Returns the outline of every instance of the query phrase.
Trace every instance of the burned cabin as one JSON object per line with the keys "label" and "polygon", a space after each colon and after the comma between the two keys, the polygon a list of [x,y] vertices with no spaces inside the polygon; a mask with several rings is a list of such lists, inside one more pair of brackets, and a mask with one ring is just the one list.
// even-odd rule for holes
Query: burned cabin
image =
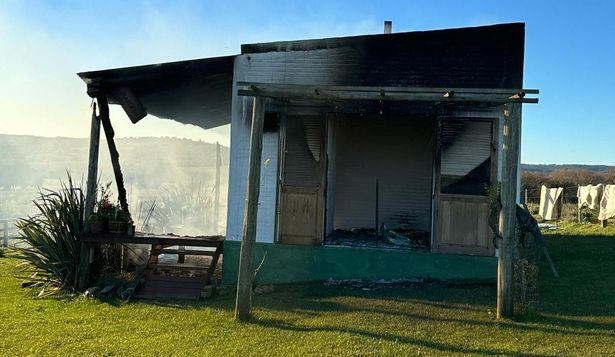
{"label": "burned cabin", "polygon": [[[517,178],[506,187],[517,190],[518,158],[506,168],[503,155],[506,116],[513,111],[520,122],[520,104],[538,101],[524,96],[538,91],[523,90],[524,24],[516,23],[479,27],[241,45],[241,55],[82,73],[90,94],[105,91],[111,104],[120,104],[135,124],[147,114],[208,128],[231,124],[231,139],[228,205],[223,274],[225,283],[236,283],[245,223],[252,217],[256,238],[254,264],[261,264],[257,277],[259,283],[305,281],[332,278],[390,278],[427,277],[441,279],[495,277],[497,262],[490,223],[489,189],[505,179],[507,171]],[[258,183],[257,196],[250,196],[247,183]],[[253,128],[253,119],[261,115],[260,128]],[[518,150],[518,138],[508,143]]]}

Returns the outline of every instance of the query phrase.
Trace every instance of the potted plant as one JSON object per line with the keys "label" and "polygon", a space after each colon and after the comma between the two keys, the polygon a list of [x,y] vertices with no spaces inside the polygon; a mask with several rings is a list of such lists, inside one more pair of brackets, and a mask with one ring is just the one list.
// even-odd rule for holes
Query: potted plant
{"label": "potted plant", "polygon": [[115,208],[109,220],[109,234],[127,234],[128,226],[128,222],[132,220],[130,214],[116,207]]}
{"label": "potted plant", "polygon": [[89,225],[89,229],[90,233],[95,234],[103,234],[107,233],[108,229],[108,221],[105,216],[102,215],[97,212],[95,212],[90,215],[88,219]]}
{"label": "potted plant", "polygon": [[108,233],[108,224],[110,213],[113,208],[113,205],[106,198],[102,198],[97,204],[94,211],[88,218],[90,233],[95,234],[103,234]]}

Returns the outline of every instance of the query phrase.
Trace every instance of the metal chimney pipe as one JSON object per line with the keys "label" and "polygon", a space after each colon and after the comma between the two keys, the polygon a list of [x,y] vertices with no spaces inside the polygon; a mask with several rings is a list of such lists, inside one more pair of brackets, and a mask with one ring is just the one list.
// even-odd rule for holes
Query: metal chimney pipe
{"label": "metal chimney pipe", "polygon": [[392,32],[392,21],[388,20],[387,20],[385,21],[384,22],[384,34],[391,34]]}

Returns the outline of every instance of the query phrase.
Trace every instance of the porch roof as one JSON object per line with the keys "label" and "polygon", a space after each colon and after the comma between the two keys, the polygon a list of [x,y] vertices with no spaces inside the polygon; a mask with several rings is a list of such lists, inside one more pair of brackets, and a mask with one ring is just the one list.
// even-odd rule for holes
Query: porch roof
{"label": "porch roof", "polygon": [[140,66],[77,73],[86,84],[88,96],[96,97],[101,90],[105,92],[111,104],[120,104],[135,124],[148,114],[161,118],[174,120],[187,124],[192,124],[207,129],[230,123],[234,56],[209,58]]}

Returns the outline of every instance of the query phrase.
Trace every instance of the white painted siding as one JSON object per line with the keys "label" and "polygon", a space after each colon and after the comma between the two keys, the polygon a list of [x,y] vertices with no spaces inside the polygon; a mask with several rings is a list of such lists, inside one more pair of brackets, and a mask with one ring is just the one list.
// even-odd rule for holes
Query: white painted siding
{"label": "white painted siding", "polygon": [[344,118],[340,117],[332,127],[335,156],[334,181],[332,185],[334,190],[333,227],[337,229],[372,228],[375,223],[375,185],[378,178],[380,187],[379,210],[379,221],[392,228],[400,226],[399,215],[409,215],[413,221],[410,225],[413,229],[429,230],[431,219],[431,203],[434,121],[409,118],[384,118],[380,117],[366,118]]}
{"label": "white painted siding", "polygon": [[[243,232],[243,222],[245,207],[247,176],[249,161],[249,145],[250,139],[252,98],[236,96],[236,82],[234,82],[233,88],[230,163],[228,198],[227,225],[226,237],[230,240],[241,240]],[[279,137],[278,133],[264,133],[263,140],[263,145],[259,205],[259,210],[257,218],[257,234],[256,241],[261,242],[273,242],[275,233],[277,180],[278,156],[278,149]],[[240,81],[246,77],[240,61],[235,61],[235,81]]]}
{"label": "white painted siding", "polygon": [[[275,226],[275,217],[277,189],[278,149],[279,137],[278,133],[264,133],[263,138],[263,144],[259,203],[257,219],[257,242],[274,242]],[[227,222],[227,239],[234,240],[241,240],[243,232],[243,220],[244,214],[239,204],[239,188],[243,190],[243,200],[245,203],[245,194],[246,182],[240,188],[235,184],[229,186],[229,197],[235,197],[236,201],[232,203],[229,200],[229,214]],[[235,163],[248,161],[248,156],[243,151],[244,156],[235,156]],[[231,216],[230,211],[231,207],[235,213]],[[247,181],[247,176],[244,176],[244,181]]]}
{"label": "white painted siding", "polygon": [[[230,240],[241,240],[244,216],[249,153],[250,127],[252,108],[252,99],[237,96],[237,82],[244,81],[275,83],[314,84],[331,85],[342,84],[344,61],[348,54],[348,49],[323,50],[292,52],[277,52],[240,55],[235,58],[232,96],[230,164],[226,237]],[[269,158],[271,159],[267,168],[263,166],[261,176],[261,193],[259,199],[259,211],[257,219],[257,242],[274,242],[276,214],[275,210],[277,199],[276,194],[277,174],[273,174],[274,168],[277,173],[278,159],[277,138],[273,144],[274,139],[272,134],[265,134],[263,146],[263,162]]]}
{"label": "white painted siding", "polygon": [[[369,160],[368,162],[352,159],[348,162],[340,155],[330,155],[327,199],[334,197],[333,207],[329,206],[327,214],[327,231],[333,228],[350,228],[359,226],[372,227],[374,223],[374,208],[376,171],[381,178],[381,217],[387,224],[393,212],[406,211],[417,216],[417,228],[429,230],[432,175],[432,157],[433,149],[431,125],[427,121],[407,120],[417,125],[413,129],[396,130],[391,127],[378,129],[376,137],[360,128],[349,128],[347,141],[352,141],[360,131],[367,143],[376,142],[381,144],[357,147],[358,152],[363,152]],[[347,58],[355,53],[350,49],[324,49],[315,51],[258,53],[237,56],[235,61],[232,104],[230,165],[227,218],[227,239],[240,241],[242,233],[248,165],[251,111],[252,99],[237,96],[237,81],[296,84],[345,85],[349,77],[360,78],[359,73],[351,75],[344,70],[348,65]],[[268,140],[264,144],[263,161],[270,160],[267,167],[262,167],[260,204],[257,225],[257,241],[270,242],[274,240],[275,226],[276,186],[277,178],[273,171],[277,171],[277,141],[272,134],[267,134]],[[501,118],[500,110],[491,113],[481,112],[458,113],[468,116]],[[340,173],[348,173],[357,168],[361,168],[353,179],[350,174],[340,177]],[[497,176],[501,176],[501,151],[498,147],[499,164]],[[401,166],[402,176],[395,174],[400,162],[406,162],[406,166]],[[329,139],[338,145],[339,137]],[[345,207],[339,207],[340,202],[348,202]]]}

